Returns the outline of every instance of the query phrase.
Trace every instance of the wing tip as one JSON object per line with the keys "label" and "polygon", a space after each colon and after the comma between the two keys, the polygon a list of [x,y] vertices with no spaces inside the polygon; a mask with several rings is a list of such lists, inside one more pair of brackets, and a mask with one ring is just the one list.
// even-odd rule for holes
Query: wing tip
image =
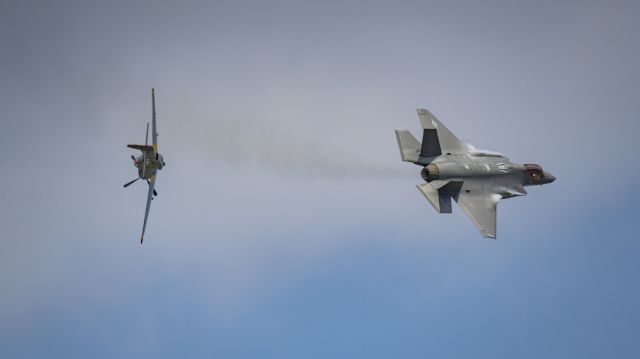
{"label": "wing tip", "polygon": [[491,233],[487,231],[483,230],[480,231],[482,236],[488,239],[496,239],[496,235],[495,233]]}

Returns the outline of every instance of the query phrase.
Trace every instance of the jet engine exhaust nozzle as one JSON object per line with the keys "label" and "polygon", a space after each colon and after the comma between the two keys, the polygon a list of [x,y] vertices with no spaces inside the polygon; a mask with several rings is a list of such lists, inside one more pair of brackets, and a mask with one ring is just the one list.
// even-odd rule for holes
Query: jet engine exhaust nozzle
{"label": "jet engine exhaust nozzle", "polygon": [[439,179],[439,169],[436,164],[430,163],[421,170],[421,176],[424,180],[428,182]]}

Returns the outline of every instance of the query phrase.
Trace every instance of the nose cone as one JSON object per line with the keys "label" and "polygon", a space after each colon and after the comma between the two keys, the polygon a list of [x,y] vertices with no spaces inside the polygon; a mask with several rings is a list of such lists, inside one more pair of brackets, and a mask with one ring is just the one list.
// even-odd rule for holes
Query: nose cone
{"label": "nose cone", "polygon": [[552,174],[549,172],[545,171],[544,174],[544,178],[546,183],[550,183],[555,181],[556,179],[556,177]]}

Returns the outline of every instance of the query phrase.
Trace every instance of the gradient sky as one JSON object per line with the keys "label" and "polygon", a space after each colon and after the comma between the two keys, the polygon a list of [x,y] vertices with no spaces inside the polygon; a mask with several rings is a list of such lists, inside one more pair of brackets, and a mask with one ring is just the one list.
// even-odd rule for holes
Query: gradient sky
{"label": "gradient sky", "polygon": [[[640,197],[637,191],[640,82],[640,6],[637,1],[158,1],[0,1],[0,358],[174,358],[640,358],[640,242],[637,234]],[[437,215],[413,185],[420,182],[419,167],[401,162],[393,130],[399,128],[420,132],[415,107],[427,107],[458,136],[480,148],[503,152],[515,162],[537,162],[559,177],[554,184],[530,189],[527,197],[501,201],[498,212],[498,240],[485,240],[457,206],[452,215]],[[160,149],[168,163],[159,175],[144,246],[138,243],[144,212],[146,187],[140,182],[125,190],[121,185],[137,176],[125,144],[144,142],[145,123],[150,120],[150,87],[156,87]]]}

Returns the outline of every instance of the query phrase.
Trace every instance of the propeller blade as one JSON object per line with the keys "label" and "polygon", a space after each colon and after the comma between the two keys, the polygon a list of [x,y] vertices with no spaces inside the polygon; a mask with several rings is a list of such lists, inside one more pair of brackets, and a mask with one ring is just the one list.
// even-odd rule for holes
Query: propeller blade
{"label": "propeller blade", "polygon": [[125,188],[132,184],[140,179],[141,178],[137,178],[125,184],[124,187]]}

